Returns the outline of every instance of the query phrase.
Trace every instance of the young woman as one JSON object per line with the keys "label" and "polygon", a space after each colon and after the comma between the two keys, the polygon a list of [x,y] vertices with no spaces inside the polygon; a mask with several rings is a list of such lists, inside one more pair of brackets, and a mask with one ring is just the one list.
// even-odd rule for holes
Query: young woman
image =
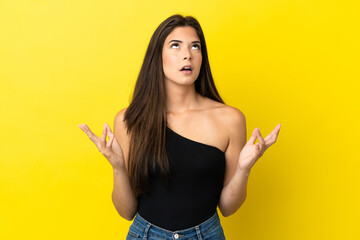
{"label": "young woman", "polygon": [[[245,200],[248,177],[251,169],[259,157],[276,141],[280,128],[280,123],[264,140],[257,127],[253,132],[248,142],[246,142],[246,126],[244,113],[234,107],[226,105],[217,92],[210,69],[204,35],[197,20],[189,16],[173,15],[161,23],[155,31],[150,41],[136,84],[130,105],[117,113],[114,122],[114,134],[106,123],[101,138],[92,133],[88,126],[84,124],[78,125],[91,139],[113,167],[114,185],[112,197],[115,208],[122,217],[132,222],[126,239],[226,239],[217,212],[218,206],[223,216],[229,216],[236,212]],[[258,137],[259,143],[254,144]]]}

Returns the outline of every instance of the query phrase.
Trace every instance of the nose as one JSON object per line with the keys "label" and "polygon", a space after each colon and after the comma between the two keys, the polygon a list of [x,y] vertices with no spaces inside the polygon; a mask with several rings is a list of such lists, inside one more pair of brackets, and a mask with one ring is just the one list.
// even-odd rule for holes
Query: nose
{"label": "nose", "polygon": [[183,53],[184,59],[191,59],[191,53],[189,49],[188,48],[184,48],[184,52]]}

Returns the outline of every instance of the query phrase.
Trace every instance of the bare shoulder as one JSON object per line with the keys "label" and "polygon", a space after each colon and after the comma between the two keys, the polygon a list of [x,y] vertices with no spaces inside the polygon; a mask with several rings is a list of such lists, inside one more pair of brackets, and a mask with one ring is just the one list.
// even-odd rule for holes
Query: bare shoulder
{"label": "bare shoulder", "polygon": [[213,100],[210,100],[212,106],[212,110],[214,117],[216,116],[221,123],[222,125],[227,126],[232,129],[232,128],[245,123],[245,116],[243,112],[237,108],[223,103],[217,102]]}
{"label": "bare shoulder", "polygon": [[231,127],[235,127],[244,123],[245,121],[245,116],[243,112],[235,107],[227,105],[224,104],[224,107],[220,110],[222,110],[223,121],[224,120],[226,124],[227,125]]}
{"label": "bare shoulder", "polygon": [[[223,124],[226,128],[226,132],[228,133],[229,141],[230,151],[233,146],[233,144],[240,146],[240,145],[244,145],[246,140],[246,118],[243,112],[235,107],[227,105],[225,105],[221,110],[221,116]],[[239,149],[236,150],[239,151]]]}
{"label": "bare shoulder", "polygon": [[[126,122],[124,120],[124,116],[127,109],[128,108],[123,108],[115,115],[114,124],[114,132],[116,139],[117,137],[116,135],[120,133],[127,133],[127,129]],[[117,140],[119,140],[118,138]]]}
{"label": "bare shoulder", "polygon": [[207,99],[207,107],[209,115],[207,115],[211,120],[214,124],[213,126],[216,133],[215,139],[220,139],[218,145],[221,146],[221,149],[225,149],[225,152],[235,152],[239,151],[233,147],[235,146],[243,145],[246,138],[246,121],[245,116],[243,112],[237,108],[211,99]]}
{"label": "bare shoulder", "polygon": [[124,108],[122,109],[116,114],[115,119],[117,120],[119,120],[123,121],[124,115],[127,109],[128,108]]}

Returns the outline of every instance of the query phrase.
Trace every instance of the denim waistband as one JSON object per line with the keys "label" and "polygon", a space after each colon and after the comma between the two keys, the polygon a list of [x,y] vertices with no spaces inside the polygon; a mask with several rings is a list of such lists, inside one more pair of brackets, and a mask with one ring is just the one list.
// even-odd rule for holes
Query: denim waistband
{"label": "denim waistband", "polygon": [[205,234],[210,231],[216,227],[220,224],[220,220],[217,211],[215,211],[214,215],[208,219],[201,223],[195,226],[188,228],[180,230],[172,231],[162,228],[153,224],[149,222],[139,215],[139,213],[136,214],[134,219],[133,224],[134,225],[140,229],[145,231],[145,235],[147,235],[150,230],[150,232],[154,232],[161,233],[165,237],[170,237],[170,238],[174,236],[174,234],[179,236],[184,235],[194,235]]}

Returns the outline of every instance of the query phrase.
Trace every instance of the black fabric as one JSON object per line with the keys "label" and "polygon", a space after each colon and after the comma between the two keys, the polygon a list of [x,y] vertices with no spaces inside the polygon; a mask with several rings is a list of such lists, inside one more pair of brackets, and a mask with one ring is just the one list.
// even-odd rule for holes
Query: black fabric
{"label": "black fabric", "polygon": [[225,170],[225,153],[215,147],[188,139],[167,128],[166,137],[166,149],[169,160],[171,174],[169,178],[168,190],[165,189],[159,169],[152,173],[149,180],[150,188],[150,192],[139,196],[138,201],[138,213],[146,220],[162,228],[173,231],[184,229],[195,226],[210,218],[215,213],[223,185]]}

